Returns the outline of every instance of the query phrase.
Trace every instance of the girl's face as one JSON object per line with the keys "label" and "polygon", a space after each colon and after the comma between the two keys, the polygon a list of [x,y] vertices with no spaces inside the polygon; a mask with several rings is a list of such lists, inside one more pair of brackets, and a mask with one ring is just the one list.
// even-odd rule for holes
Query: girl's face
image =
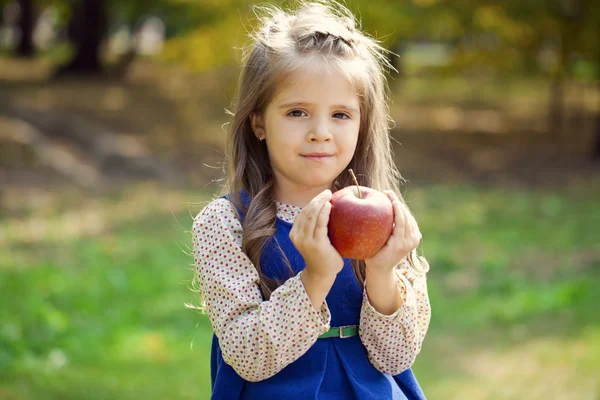
{"label": "girl's face", "polygon": [[317,66],[289,75],[278,90],[262,116],[252,116],[253,129],[257,137],[265,139],[271,164],[275,175],[277,186],[276,195],[277,199],[298,197],[310,199],[324,189],[331,189],[334,180],[349,164],[354,154],[357,143],[361,116],[359,98],[352,85],[343,75]]}

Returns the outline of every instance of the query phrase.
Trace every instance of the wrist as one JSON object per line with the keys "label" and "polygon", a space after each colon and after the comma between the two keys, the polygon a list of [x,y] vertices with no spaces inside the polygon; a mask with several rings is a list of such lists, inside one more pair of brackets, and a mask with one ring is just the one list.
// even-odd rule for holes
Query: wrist
{"label": "wrist", "polygon": [[365,272],[365,279],[369,281],[386,281],[390,282],[398,279],[396,273],[395,268],[387,269],[376,268],[367,266]]}
{"label": "wrist", "polygon": [[331,284],[335,281],[337,274],[329,271],[324,272],[316,270],[311,268],[307,265],[307,266],[302,272],[301,276],[303,281],[309,281],[316,284],[320,283],[324,285]]}
{"label": "wrist", "polygon": [[306,267],[300,274],[300,278],[307,294],[315,310],[320,310],[335,280],[335,275],[325,274],[313,271]]}
{"label": "wrist", "polygon": [[369,302],[376,311],[384,315],[391,315],[401,307],[405,300],[405,289],[403,289],[403,283],[399,277],[395,270],[373,271],[369,273],[368,268],[365,277],[365,288],[368,296]]}

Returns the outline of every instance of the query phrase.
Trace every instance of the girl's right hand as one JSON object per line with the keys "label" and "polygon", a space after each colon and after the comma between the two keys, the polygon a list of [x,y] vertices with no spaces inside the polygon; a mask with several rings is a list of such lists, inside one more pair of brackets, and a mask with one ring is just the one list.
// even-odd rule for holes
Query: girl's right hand
{"label": "girl's right hand", "polygon": [[330,200],[333,193],[329,190],[325,190],[314,198],[299,214],[296,218],[290,233],[290,239],[304,258],[306,266],[306,272],[316,276],[330,277],[334,277],[342,270],[344,262],[343,259],[331,243],[328,236],[328,224],[331,208]]}

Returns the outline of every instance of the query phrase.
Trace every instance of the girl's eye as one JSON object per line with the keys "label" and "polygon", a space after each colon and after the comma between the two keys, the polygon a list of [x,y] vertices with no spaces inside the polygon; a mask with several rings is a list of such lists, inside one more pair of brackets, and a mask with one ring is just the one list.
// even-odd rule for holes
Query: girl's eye
{"label": "girl's eye", "polygon": [[301,114],[307,114],[304,111],[300,110],[292,110],[287,115],[289,116],[296,117],[300,117],[304,116]]}
{"label": "girl's eye", "polygon": [[[307,116],[306,112],[302,110],[292,110],[286,115],[293,117],[300,117]],[[341,113],[336,113],[333,115],[335,118],[342,119],[349,119],[351,118],[348,114],[340,112]]]}
{"label": "girl's eye", "polygon": [[342,119],[350,119],[350,116],[348,114],[344,113],[338,113],[334,114],[334,117]]}

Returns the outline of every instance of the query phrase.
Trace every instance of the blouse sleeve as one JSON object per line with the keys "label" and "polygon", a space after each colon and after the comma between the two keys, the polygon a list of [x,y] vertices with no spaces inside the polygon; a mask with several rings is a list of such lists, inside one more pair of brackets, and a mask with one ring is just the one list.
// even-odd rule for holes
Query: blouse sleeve
{"label": "blouse sleeve", "polygon": [[429,266],[425,263],[425,270],[421,273],[415,272],[406,259],[398,265],[396,270],[401,284],[401,289],[404,301],[403,305],[392,315],[384,315],[376,311],[369,302],[366,289],[367,281],[365,285],[359,330],[361,339],[368,353],[369,359],[373,366],[382,372],[395,376],[411,367],[421,349],[422,343],[427,331],[431,316],[431,309],[427,289],[426,274]]}
{"label": "blouse sleeve", "polygon": [[242,250],[242,228],[232,204],[227,199],[217,199],[212,202],[195,218],[193,226],[193,251],[200,292],[222,352],[224,360],[245,380],[255,382],[271,377],[304,354],[329,327],[331,316],[325,302],[319,311],[315,310],[305,290],[299,274],[289,279],[272,293],[269,301],[263,301],[258,285],[259,277],[257,270]]}

